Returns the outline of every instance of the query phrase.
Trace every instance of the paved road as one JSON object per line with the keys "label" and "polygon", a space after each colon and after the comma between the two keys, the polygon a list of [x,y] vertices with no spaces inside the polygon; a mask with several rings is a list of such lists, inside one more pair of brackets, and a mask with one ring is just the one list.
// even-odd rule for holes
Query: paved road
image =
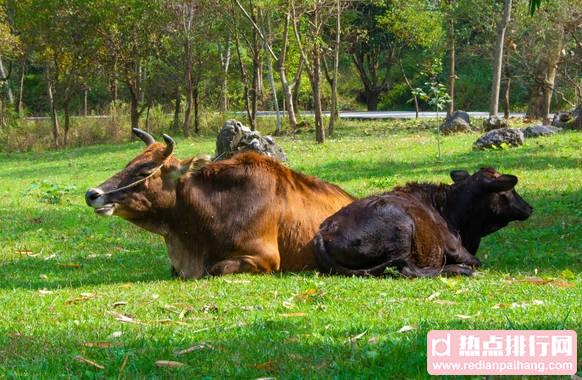
{"label": "paved road", "polygon": [[[409,111],[342,111],[340,114],[340,118],[345,119],[411,119],[416,117],[415,112]],[[488,116],[488,112],[468,112],[471,117],[478,118],[485,118]],[[434,112],[419,112],[419,118],[436,118],[436,113]],[[273,111],[259,111],[257,116],[262,117],[274,116],[277,114]],[[27,117],[26,120],[48,120],[48,117]],[[90,118],[109,118],[109,115],[93,115],[86,117]],[[510,117],[524,117],[525,113],[511,113]],[[313,112],[301,111],[300,115],[313,115]],[[239,111],[234,114],[246,115],[246,112]],[[445,112],[439,113],[439,117],[444,117]],[[77,118],[82,116],[72,116],[72,118]],[[325,112],[324,115],[329,115],[329,112]]]}
{"label": "paved road", "polygon": [[[342,111],[340,114],[340,118],[345,119],[408,119],[415,118],[416,116],[415,112],[411,111]],[[471,117],[480,118],[485,118],[489,116],[489,112],[468,112]],[[419,118],[436,118],[436,112],[419,112]],[[275,112],[271,111],[260,111],[257,116],[275,116]],[[525,113],[511,113],[510,117],[524,117]],[[313,115],[313,112],[299,112],[303,115]],[[438,117],[443,117],[446,112],[440,112]],[[325,112],[325,115],[329,115],[329,112]]]}

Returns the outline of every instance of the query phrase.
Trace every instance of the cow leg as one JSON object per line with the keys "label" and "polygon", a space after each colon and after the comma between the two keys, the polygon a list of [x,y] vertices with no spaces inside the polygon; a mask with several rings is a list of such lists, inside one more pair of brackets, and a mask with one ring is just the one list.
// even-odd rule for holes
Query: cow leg
{"label": "cow leg", "polygon": [[178,278],[179,276],[179,274],[177,270],[174,266],[171,266],[171,277],[174,278]]}
{"label": "cow leg", "polygon": [[231,258],[220,261],[213,265],[208,272],[211,275],[220,275],[238,273],[268,273],[279,270],[280,266],[280,257],[276,243],[272,244],[262,241],[245,247],[253,254],[241,255],[233,255]]}
{"label": "cow leg", "polygon": [[474,273],[473,269],[463,265],[451,264],[447,265],[445,265],[442,271],[442,274],[447,276],[454,275],[459,275],[472,276]]}
{"label": "cow leg", "polygon": [[448,249],[446,253],[447,262],[458,264],[463,264],[471,266],[476,267],[480,266],[481,264],[480,260],[466,250],[463,246],[459,245],[456,249]]}

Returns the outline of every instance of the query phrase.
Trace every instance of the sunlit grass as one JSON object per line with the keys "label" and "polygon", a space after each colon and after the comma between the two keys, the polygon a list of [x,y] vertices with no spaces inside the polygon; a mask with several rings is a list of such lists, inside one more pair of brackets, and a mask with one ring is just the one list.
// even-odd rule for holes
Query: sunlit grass
{"label": "sunlit grass", "polygon": [[[83,193],[115,173],[143,148],[141,142],[89,147],[56,152],[0,155],[0,376],[22,378],[122,378],[335,377],[339,378],[374,377],[425,378],[426,374],[426,333],[432,329],[569,328],[581,332],[582,204],[582,134],[566,133],[545,139],[529,140],[521,148],[477,153],[470,149],[477,134],[443,137],[441,159],[437,161],[435,137],[426,127],[409,128],[411,123],[385,122],[345,123],[323,147],[312,142],[312,134],[278,138],[290,157],[290,167],[335,183],[358,197],[384,191],[407,181],[447,181],[450,169],[474,170],[486,165],[519,176],[518,192],[534,206],[534,216],[524,223],[515,223],[484,240],[479,255],[484,264],[481,277],[469,278],[408,280],[399,278],[375,279],[321,277],[315,273],[231,276],[184,282],[172,279],[162,238],[143,231],[118,218],[99,218],[84,204]],[[187,141],[178,139],[177,155],[183,157],[214,152],[214,137],[206,136]],[[180,368],[156,367],[158,359],[184,363]],[[542,285],[520,280],[532,276],[553,280]],[[510,307],[513,302],[543,301],[526,307]],[[97,363],[104,369],[74,359],[79,356]],[[59,203],[47,203],[46,192],[60,199]],[[195,346],[191,352],[179,356],[175,352]],[[406,325],[415,327],[405,334],[397,331]],[[99,347],[86,347],[100,341]]]}

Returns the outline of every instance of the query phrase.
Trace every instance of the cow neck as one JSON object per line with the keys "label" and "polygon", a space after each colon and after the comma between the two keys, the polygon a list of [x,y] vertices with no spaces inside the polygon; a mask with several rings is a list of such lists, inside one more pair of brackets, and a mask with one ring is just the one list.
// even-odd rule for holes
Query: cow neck
{"label": "cow neck", "polygon": [[446,199],[439,210],[447,222],[449,228],[458,234],[461,238],[463,246],[471,253],[475,254],[480,244],[481,237],[480,226],[482,221],[470,215],[467,202],[460,202],[465,197],[459,196],[463,191],[454,185],[448,185],[446,192]]}

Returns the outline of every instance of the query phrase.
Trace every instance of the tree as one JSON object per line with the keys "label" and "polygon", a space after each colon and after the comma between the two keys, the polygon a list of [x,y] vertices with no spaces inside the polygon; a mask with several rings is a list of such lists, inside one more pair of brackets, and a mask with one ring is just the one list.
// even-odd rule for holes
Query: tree
{"label": "tree", "polygon": [[497,37],[495,46],[494,59],[493,66],[494,64],[491,92],[490,108],[489,111],[490,118],[498,118],[499,99],[503,62],[503,56],[505,41],[505,35],[507,27],[511,19],[511,14],[512,0],[504,0],[504,8],[502,16],[497,25]]}

